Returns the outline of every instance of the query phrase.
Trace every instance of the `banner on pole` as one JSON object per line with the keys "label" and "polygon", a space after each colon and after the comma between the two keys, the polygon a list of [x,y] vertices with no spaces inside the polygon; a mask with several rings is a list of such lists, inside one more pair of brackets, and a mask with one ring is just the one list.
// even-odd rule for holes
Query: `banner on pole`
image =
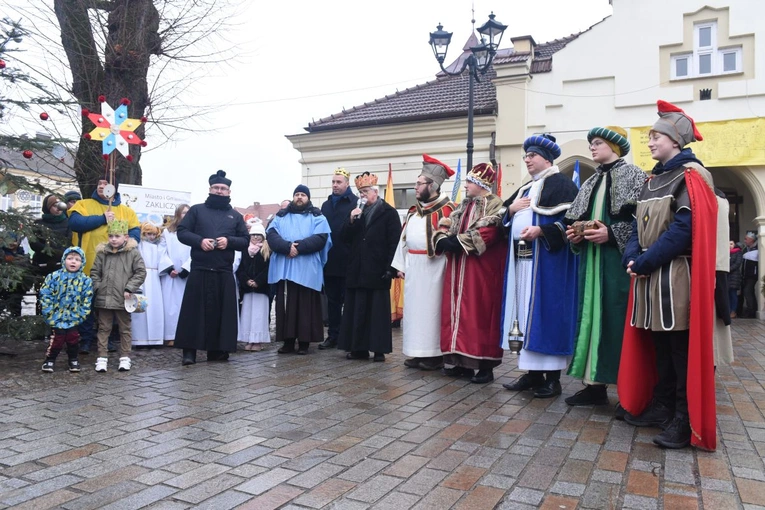
{"label": "banner on pole", "polygon": [[172,218],[177,206],[183,204],[190,204],[191,198],[191,192],[158,189],[126,184],[120,184],[118,190],[121,196],[121,203],[132,208],[136,213],[140,223],[148,221],[157,226],[161,226],[165,224],[167,217]]}

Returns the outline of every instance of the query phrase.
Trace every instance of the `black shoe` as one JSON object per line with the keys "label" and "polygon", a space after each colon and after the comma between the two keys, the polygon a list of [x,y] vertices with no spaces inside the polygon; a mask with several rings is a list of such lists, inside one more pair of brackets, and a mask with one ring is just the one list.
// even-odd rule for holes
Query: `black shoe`
{"label": "black shoe", "polygon": [[471,382],[478,384],[486,384],[492,382],[494,379],[493,372],[492,368],[487,370],[478,370],[477,374],[471,377]]}
{"label": "black shoe", "polygon": [[285,344],[280,348],[277,351],[277,353],[282,354],[292,353],[295,351],[294,344],[290,345]]}
{"label": "black shoe", "polygon": [[404,365],[409,368],[419,368],[420,362],[420,358],[410,358],[412,359],[407,359],[404,361]]}
{"label": "black shoe", "polygon": [[626,412],[624,420],[631,425],[639,427],[658,427],[664,429],[671,423],[674,417],[674,411],[662,403],[654,400],[638,417]]}
{"label": "black shoe", "polygon": [[208,351],[207,361],[219,362],[228,361],[229,357],[229,353],[224,351]]}
{"label": "black shoe", "polygon": [[566,404],[572,406],[609,405],[606,386],[604,385],[587,385],[584,389],[565,399]]}
{"label": "black shoe", "polygon": [[620,421],[624,421],[626,416],[627,412],[621,405],[620,403],[617,403],[614,413],[614,417],[615,419]]}
{"label": "black shoe", "polygon": [[429,371],[437,370],[443,368],[444,364],[442,360],[438,359],[440,360],[435,361],[431,360],[420,361],[418,365],[418,369]]}
{"label": "black shoe", "polygon": [[42,366],[42,371],[48,373],[52,373],[54,370],[54,361],[50,360],[46,360]]}
{"label": "black shoe", "polygon": [[690,443],[691,437],[691,429],[688,417],[675,417],[663,432],[654,437],[653,442],[661,447],[672,449],[679,449],[687,447]]}
{"label": "black shoe", "polygon": [[352,351],[346,354],[346,359],[353,360],[364,360],[369,358],[369,352],[367,351]]}
{"label": "black shoe", "polygon": [[518,391],[535,390],[540,387],[545,383],[544,377],[540,374],[533,374],[527,373],[511,383],[502,384],[504,388],[511,391]]}
{"label": "black shoe", "polygon": [[562,388],[559,380],[554,380],[552,381],[547,381],[534,392],[534,397],[542,399],[548,398],[552,398],[558,396],[562,394]]}
{"label": "black shoe", "polygon": [[183,349],[183,353],[182,364],[183,366],[192,365],[196,363],[196,349]]}
{"label": "black shoe", "polygon": [[336,348],[337,346],[337,341],[334,339],[328,338],[323,342],[322,342],[318,345],[318,349],[321,350]]}
{"label": "black shoe", "polygon": [[308,353],[308,349],[306,346],[305,348],[301,347],[299,349],[295,351],[295,354],[300,355],[307,355]]}
{"label": "black shoe", "polygon": [[68,368],[69,372],[78,373],[76,372],[81,372],[81,368],[78,360],[74,359],[68,361]]}
{"label": "black shoe", "polygon": [[450,377],[473,377],[474,371],[471,369],[470,369],[457,366],[449,368],[443,368],[442,371],[443,374]]}
{"label": "black shoe", "polygon": [[385,360],[385,355],[382,353],[374,353],[373,360],[375,362],[384,362]]}

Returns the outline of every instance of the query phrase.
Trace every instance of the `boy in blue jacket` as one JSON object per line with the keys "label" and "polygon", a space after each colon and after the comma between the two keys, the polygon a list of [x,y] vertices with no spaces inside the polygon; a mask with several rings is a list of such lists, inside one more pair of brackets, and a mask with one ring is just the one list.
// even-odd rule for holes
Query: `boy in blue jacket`
{"label": "boy in blue jacket", "polygon": [[40,291],[42,314],[46,321],[53,329],[51,339],[42,368],[42,372],[53,372],[55,360],[65,345],[69,359],[68,364],[70,372],[80,372],[80,366],[78,361],[79,339],[78,327],[90,313],[93,294],[92,280],[82,272],[85,264],[85,253],[78,247],[70,247],[65,250],[62,257],[62,268],[48,275]]}

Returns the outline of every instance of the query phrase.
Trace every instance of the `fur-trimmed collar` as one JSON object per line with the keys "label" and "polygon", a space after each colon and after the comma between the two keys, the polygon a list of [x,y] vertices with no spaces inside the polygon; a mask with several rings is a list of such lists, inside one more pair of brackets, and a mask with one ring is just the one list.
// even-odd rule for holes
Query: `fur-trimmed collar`
{"label": "fur-trimmed collar", "polygon": [[134,239],[129,237],[126,243],[120,248],[116,250],[112,249],[108,242],[103,242],[97,245],[96,249],[96,253],[102,253],[113,254],[125,251],[125,252],[130,251],[138,247],[138,243]]}
{"label": "fur-trimmed collar", "polygon": [[588,213],[591,207],[591,198],[596,186],[600,182],[600,178],[605,175],[606,181],[609,186],[606,200],[609,207],[609,213],[613,216],[626,213],[633,213],[640,191],[648,176],[644,171],[635,165],[626,163],[623,159],[619,159],[607,172],[602,166],[596,168],[595,173],[582,184],[579,192],[568,211],[565,217],[571,220],[580,220],[589,219]]}
{"label": "fur-trimmed collar", "polygon": [[547,207],[543,198],[543,192],[547,180],[551,178],[558,179],[558,174],[562,175],[557,165],[553,165],[538,175],[536,179],[529,182],[521,186],[515,196],[515,200],[522,198],[526,190],[533,187],[537,188],[536,200],[530,204],[530,208],[537,214],[545,216],[553,216],[567,210],[571,204],[570,202],[559,202],[555,201],[554,205]]}

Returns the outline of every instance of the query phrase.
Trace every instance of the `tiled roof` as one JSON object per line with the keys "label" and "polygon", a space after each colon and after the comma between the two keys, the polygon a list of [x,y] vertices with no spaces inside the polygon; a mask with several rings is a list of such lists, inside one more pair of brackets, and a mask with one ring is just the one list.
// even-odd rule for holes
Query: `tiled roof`
{"label": "tiled roof", "polygon": [[54,180],[59,180],[69,181],[75,179],[73,167],[73,159],[67,150],[62,159],[58,159],[51,154],[50,151],[35,151],[33,157],[29,159],[24,158],[21,151],[13,151],[6,148],[0,148],[0,167],[6,167],[20,170],[31,171]]}
{"label": "tiled roof", "polygon": [[[468,99],[469,77],[467,73],[457,76],[449,76],[440,71],[436,79],[343,111],[310,123],[304,130],[312,133],[317,132],[380,125],[439,119],[464,117],[468,110]],[[490,80],[496,76],[494,69],[490,69],[474,87],[474,115],[487,115],[494,114],[497,108],[496,91]],[[552,55],[581,34],[573,35],[536,46],[534,59],[531,69],[532,73],[549,72],[552,67]],[[509,48],[499,50],[494,60],[496,64],[526,62],[530,56],[530,52],[516,53]],[[463,49],[463,53],[446,68],[451,71],[458,71],[470,51]],[[464,48],[469,48],[470,39]]]}

